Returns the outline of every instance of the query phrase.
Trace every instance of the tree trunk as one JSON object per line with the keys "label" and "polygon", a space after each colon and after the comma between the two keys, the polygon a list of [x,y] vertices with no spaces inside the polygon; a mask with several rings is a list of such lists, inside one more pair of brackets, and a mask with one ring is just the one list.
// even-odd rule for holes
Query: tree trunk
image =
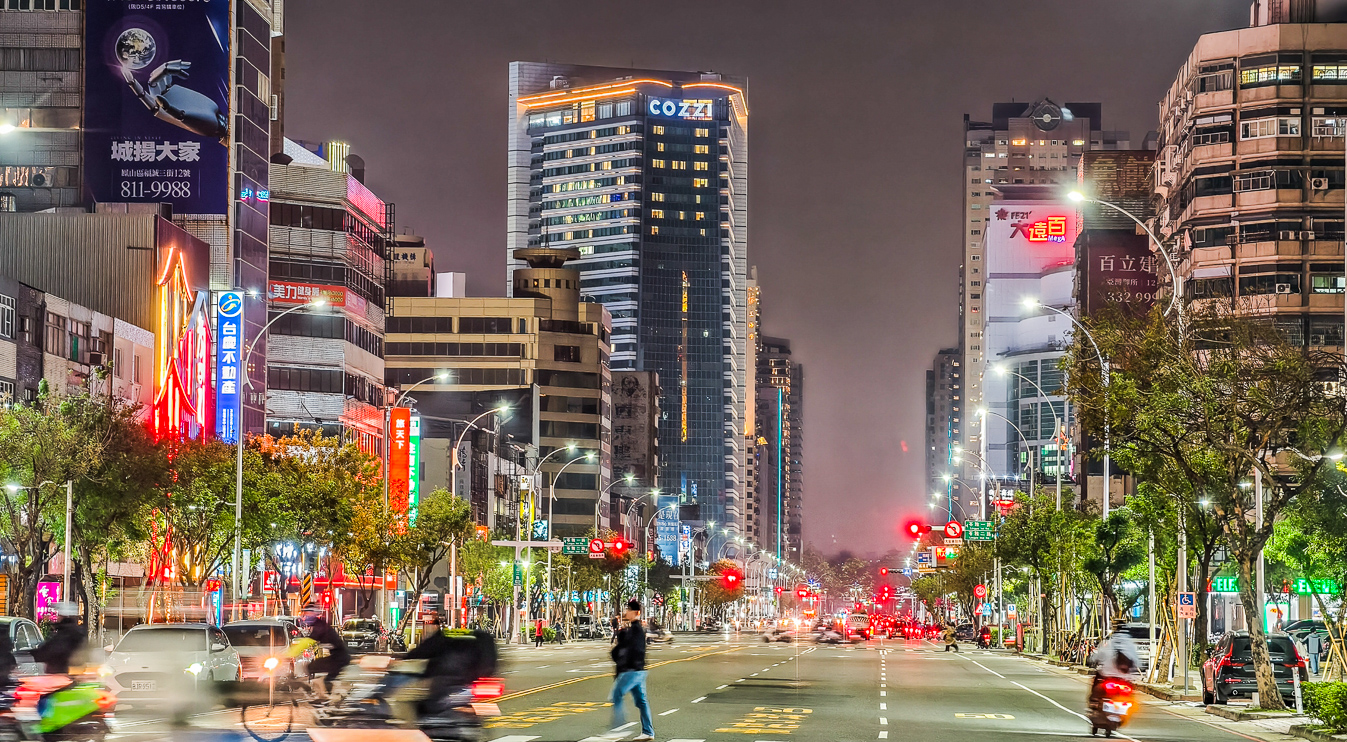
{"label": "tree trunk", "polygon": [[1209,608],[1208,603],[1211,563],[1213,559],[1216,543],[1205,544],[1201,555],[1198,559],[1198,566],[1197,583],[1194,590],[1197,612],[1194,625],[1194,645],[1201,647],[1205,650],[1209,642],[1208,629],[1207,630]]}
{"label": "tree trunk", "polygon": [[1255,575],[1257,557],[1256,553],[1241,549],[1236,552],[1239,571],[1239,595],[1248,618],[1251,659],[1255,669],[1259,695],[1259,703],[1262,708],[1282,710],[1286,708],[1276,682],[1267,646],[1267,638],[1263,618],[1258,609],[1256,592]]}
{"label": "tree trunk", "polygon": [[1329,633],[1330,653],[1329,661],[1322,677],[1323,682],[1331,682],[1336,678],[1340,681],[1344,675],[1344,661],[1347,657],[1344,652],[1343,619],[1344,613],[1347,609],[1347,600],[1340,601],[1339,612],[1336,620],[1331,619],[1331,612],[1321,595],[1315,592],[1313,597],[1325,619],[1325,625]]}

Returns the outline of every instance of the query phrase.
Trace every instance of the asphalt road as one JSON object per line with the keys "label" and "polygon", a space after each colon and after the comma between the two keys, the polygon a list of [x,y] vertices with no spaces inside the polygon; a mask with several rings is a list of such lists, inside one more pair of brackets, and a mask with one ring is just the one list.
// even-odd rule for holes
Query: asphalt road
{"label": "asphalt road", "polygon": [[[757,742],[875,740],[998,740],[1022,742],[1029,737],[1087,737],[1089,728],[1082,715],[1087,685],[1082,677],[1004,652],[965,649],[961,654],[947,653],[930,641],[890,641],[851,646],[814,646],[807,644],[764,644],[755,636],[735,637],[679,635],[673,644],[650,649],[648,688],[659,742]],[[592,742],[610,727],[611,666],[606,642],[573,642],[561,647],[506,647],[501,651],[508,694],[500,702],[502,715],[489,720],[485,739],[492,742]],[[1143,742],[1232,742],[1247,738],[1190,708],[1182,709],[1142,696],[1140,710],[1120,736]],[[151,720],[139,726],[118,728],[118,738],[132,742],[165,738],[167,731]],[[196,718],[198,728],[237,729],[236,716],[219,712]],[[628,698],[624,740],[640,734],[636,712]]]}

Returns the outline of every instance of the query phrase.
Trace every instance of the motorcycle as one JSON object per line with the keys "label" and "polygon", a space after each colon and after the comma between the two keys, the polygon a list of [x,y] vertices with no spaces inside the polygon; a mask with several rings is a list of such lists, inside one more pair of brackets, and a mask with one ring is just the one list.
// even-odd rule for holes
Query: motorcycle
{"label": "motorcycle", "polygon": [[1103,678],[1094,692],[1090,710],[1091,736],[1095,736],[1101,729],[1107,737],[1112,737],[1114,732],[1126,723],[1135,705],[1134,698],[1134,689],[1131,683],[1117,678]]}
{"label": "motorcycle", "polygon": [[0,704],[0,742],[27,740],[83,742],[102,742],[110,732],[108,724],[117,703],[116,698],[107,687],[97,682],[75,681],[64,675],[36,675],[22,678],[12,692],[3,694],[3,700]]}

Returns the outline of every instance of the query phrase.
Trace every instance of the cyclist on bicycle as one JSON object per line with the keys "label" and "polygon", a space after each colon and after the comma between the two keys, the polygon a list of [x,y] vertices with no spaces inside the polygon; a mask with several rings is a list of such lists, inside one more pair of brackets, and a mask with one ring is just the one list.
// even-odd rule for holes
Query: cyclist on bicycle
{"label": "cyclist on bicycle", "polygon": [[[329,624],[320,605],[309,603],[304,608],[298,624],[306,629],[310,640],[330,647],[326,656],[313,660],[309,665],[310,676],[315,678],[313,684],[315,695],[319,700],[327,700],[329,690],[342,670],[351,663],[349,650],[340,633]],[[324,678],[314,677],[320,675]]]}

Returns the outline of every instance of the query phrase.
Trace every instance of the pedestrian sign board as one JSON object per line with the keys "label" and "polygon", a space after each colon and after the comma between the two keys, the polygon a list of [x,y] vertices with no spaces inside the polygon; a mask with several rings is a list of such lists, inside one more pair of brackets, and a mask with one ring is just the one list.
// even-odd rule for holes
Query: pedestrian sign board
{"label": "pedestrian sign board", "polygon": [[904,576],[911,577],[913,573],[913,569],[909,567],[904,567],[900,571]]}
{"label": "pedestrian sign board", "polygon": [[992,616],[992,609],[990,604],[985,603],[981,605],[980,613],[984,616]]}
{"label": "pedestrian sign board", "polygon": [[1195,619],[1197,615],[1195,593],[1189,592],[1178,593],[1177,609],[1179,619]]}
{"label": "pedestrian sign board", "polygon": [[963,539],[969,541],[990,541],[994,540],[995,534],[995,529],[993,521],[987,520],[967,520],[964,523]]}
{"label": "pedestrian sign board", "polygon": [[1011,603],[1006,605],[1006,617],[1009,619],[1015,619],[1017,615],[1017,609],[1015,604]]}
{"label": "pedestrian sign board", "polygon": [[562,539],[562,554],[569,555],[577,555],[589,553],[589,539],[586,537],[571,537]]}

